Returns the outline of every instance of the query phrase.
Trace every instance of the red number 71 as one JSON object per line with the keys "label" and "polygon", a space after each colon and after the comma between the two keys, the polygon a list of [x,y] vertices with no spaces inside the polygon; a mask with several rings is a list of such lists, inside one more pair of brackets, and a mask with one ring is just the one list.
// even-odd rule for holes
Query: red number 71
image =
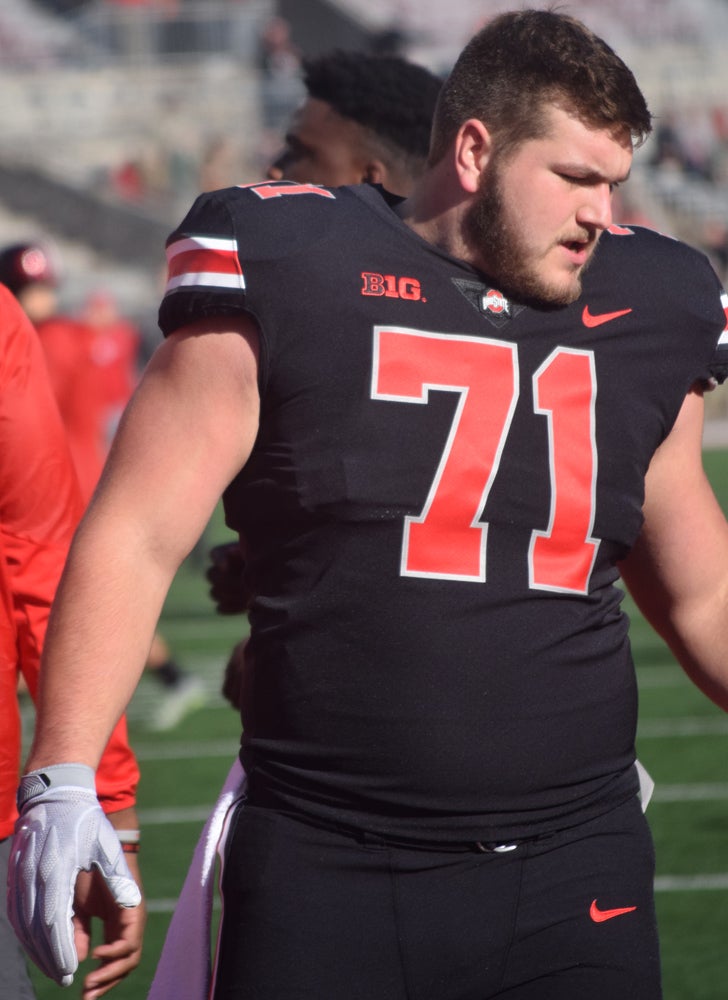
{"label": "red number 71", "polygon": [[[479,520],[499,468],[519,394],[517,345],[504,341],[453,334],[430,333],[404,328],[376,327],[374,333],[374,357],[371,398],[427,405],[430,390],[454,392],[459,398],[450,431],[422,512],[405,518],[400,571],[402,575],[485,582],[488,524]],[[599,541],[592,538],[597,466],[594,427],[596,385],[593,352],[557,347],[533,375],[533,410],[548,420],[551,503],[547,530],[532,530],[528,556],[530,586],[534,589],[586,593]]]}

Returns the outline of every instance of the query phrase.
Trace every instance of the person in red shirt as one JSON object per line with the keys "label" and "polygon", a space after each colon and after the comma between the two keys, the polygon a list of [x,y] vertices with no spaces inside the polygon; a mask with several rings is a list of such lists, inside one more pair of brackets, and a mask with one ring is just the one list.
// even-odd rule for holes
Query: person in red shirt
{"label": "person in red shirt", "polygon": [[[137,383],[140,334],[135,325],[120,315],[112,294],[100,289],[90,294],[80,315],[66,315],[58,312],[58,290],[60,270],[48,247],[38,242],[21,242],[6,246],[0,252],[0,279],[13,293],[36,329],[44,352],[53,389],[67,435],[84,505],[88,504],[98,481],[120,416]],[[171,728],[189,711],[204,703],[203,681],[179,668],[164,637],[158,632],[154,638],[148,660],[148,671],[162,684],[164,696],[151,723],[152,728],[162,731]]]}
{"label": "person in red shirt", "polygon": [[139,353],[140,339],[137,328],[118,314],[113,298],[107,293],[100,291],[89,296],[84,312],[79,318],[57,314],[35,323],[47,361],[53,387],[68,434],[69,442],[84,501],[88,502],[98,481],[120,414],[133,392],[137,379],[137,358]]}
{"label": "person in red shirt", "polygon": [[[17,814],[15,799],[21,758],[21,729],[17,690],[20,675],[34,697],[38,686],[39,662],[51,604],[72,537],[83,507],[64,431],[50,386],[42,352],[35,332],[10,291],[0,284],[0,857],[5,867]],[[126,720],[123,716],[113,733],[96,774],[96,787],[102,807],[125,840],[138,828],[135,806],[139,769],[127,738]],[[144,906],[124,912],[126,953],[100,946],[94,953],[104,967],[88,977],[98,986],[114,983],[138,964],[144,923]],[[33,996],[19,944],[3,914],[0,927],[0,997],[24,1000]],[[75,921],[83,955],[88,949],[83,899],[77,900]],[[133,875],[139,881],[137,858],[131,853],[127,855]]]}
{"label": "person in red shirt", "polygon": [[84,312],[78,316],[58,312],[59,269],[49,248],[38,243],[25,242],[5,246],[0,253],[0,279],[13,293],[38,333],[46,360],[52,387],[65,428],[84,503],[88,503],[98,481],[119,416],[136,386],[140,335],[133,324],[119,316],[113,298],[101,290],[89,296]]}

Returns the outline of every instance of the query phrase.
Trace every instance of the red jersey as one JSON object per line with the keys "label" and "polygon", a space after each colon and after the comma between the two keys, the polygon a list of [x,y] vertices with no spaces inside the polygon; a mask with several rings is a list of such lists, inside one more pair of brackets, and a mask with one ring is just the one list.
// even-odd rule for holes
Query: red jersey
{"label": "red jersey", "polygon": [[[68,451],[68,446],[49,383],[40,345],[33,329],[14,297],[0,284],[0,543],[0,839],[11,835],[16,817],[15,796],[20,770],[21,734],[17,695],[18,676],[21,671],[33,696],[36,691],[41,650],[51,603],[64,564],[68,547],[83,507]],[[123,718],[115,729],[97,772],[97,790],[105,811],[115,811],[133,805],[139,774],[137,764],[126,738],[126,722]]]}

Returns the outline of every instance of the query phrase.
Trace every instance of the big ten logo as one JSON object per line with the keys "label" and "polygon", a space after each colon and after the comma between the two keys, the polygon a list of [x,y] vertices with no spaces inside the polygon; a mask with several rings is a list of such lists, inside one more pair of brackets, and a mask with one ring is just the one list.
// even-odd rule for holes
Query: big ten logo
{"label": "big ten logo", "polygon": [[381,274],[373,272],[362,272],[361,277],[363,283],[361,293],[366,296],[385,297],[414,301],[427,301],[422,295],[421,283],[416,279],[408,277],[399,277],[389,274]]}

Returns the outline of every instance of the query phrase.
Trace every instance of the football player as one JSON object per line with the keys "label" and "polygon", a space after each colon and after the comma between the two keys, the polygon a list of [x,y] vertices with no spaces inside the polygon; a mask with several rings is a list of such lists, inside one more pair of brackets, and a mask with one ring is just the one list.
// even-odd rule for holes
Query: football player
{"label": "football player", "polygon": [[[271,180],[200,197],[168,241],[169,278],[159,317],[165,335],[123,420],[100,488],[77,537],[54,612],[36,735],[20,791],[21,812],[10,871],[11,892],[59,894],[52,930],[65,919],[71,890],[39,865],[30,834],[42,809],[45,835],[76,846],[78,810],[69,788],[46,806],[37,784],[50,765],[77,761],[89,788],[103,741],[134,689],[170,581],[223,493],[228,523],[245,536],[252,594],[250,667],[244,678],[241,761],[247,773],[247,798],[228,817],[222,877],[223,912],[211,994],[215,999],[440,1000],[568,1000],[661,997],[660,966],[653,894],[653,845],[638,798],[635,746],[637,689],[620,578],[698,687],[727,708],[728,526],[701,467],[703,392],[728,374],[727,299],[705,257],[678,241],[612,220],[612,191],[629,177],[634,151],[652,129],[646,101],[626,64],[581,22],[550,10],[521,10],[494,17],[465,47],[438,99],[427,169],[404,201],[368,184],[333,188]],[[28,947],[42,948],[46,933],[20,913],[15,926]],[[84,845],[89,866],[103,847],[92,840]]]}
{"label": "football player", "polygon": [[303,62],[303,82],[308,96],[293,116],[285,137],[284,149],[268,169],[268,176],[275,180],[285,179],[334,186],[366,182],[381,184],[392,193],[407,194],[416,178],[423,172],[428,151],[432,117],[442,81],[425,68],[397,56],[376,56],[353,51],[335,51]]}

